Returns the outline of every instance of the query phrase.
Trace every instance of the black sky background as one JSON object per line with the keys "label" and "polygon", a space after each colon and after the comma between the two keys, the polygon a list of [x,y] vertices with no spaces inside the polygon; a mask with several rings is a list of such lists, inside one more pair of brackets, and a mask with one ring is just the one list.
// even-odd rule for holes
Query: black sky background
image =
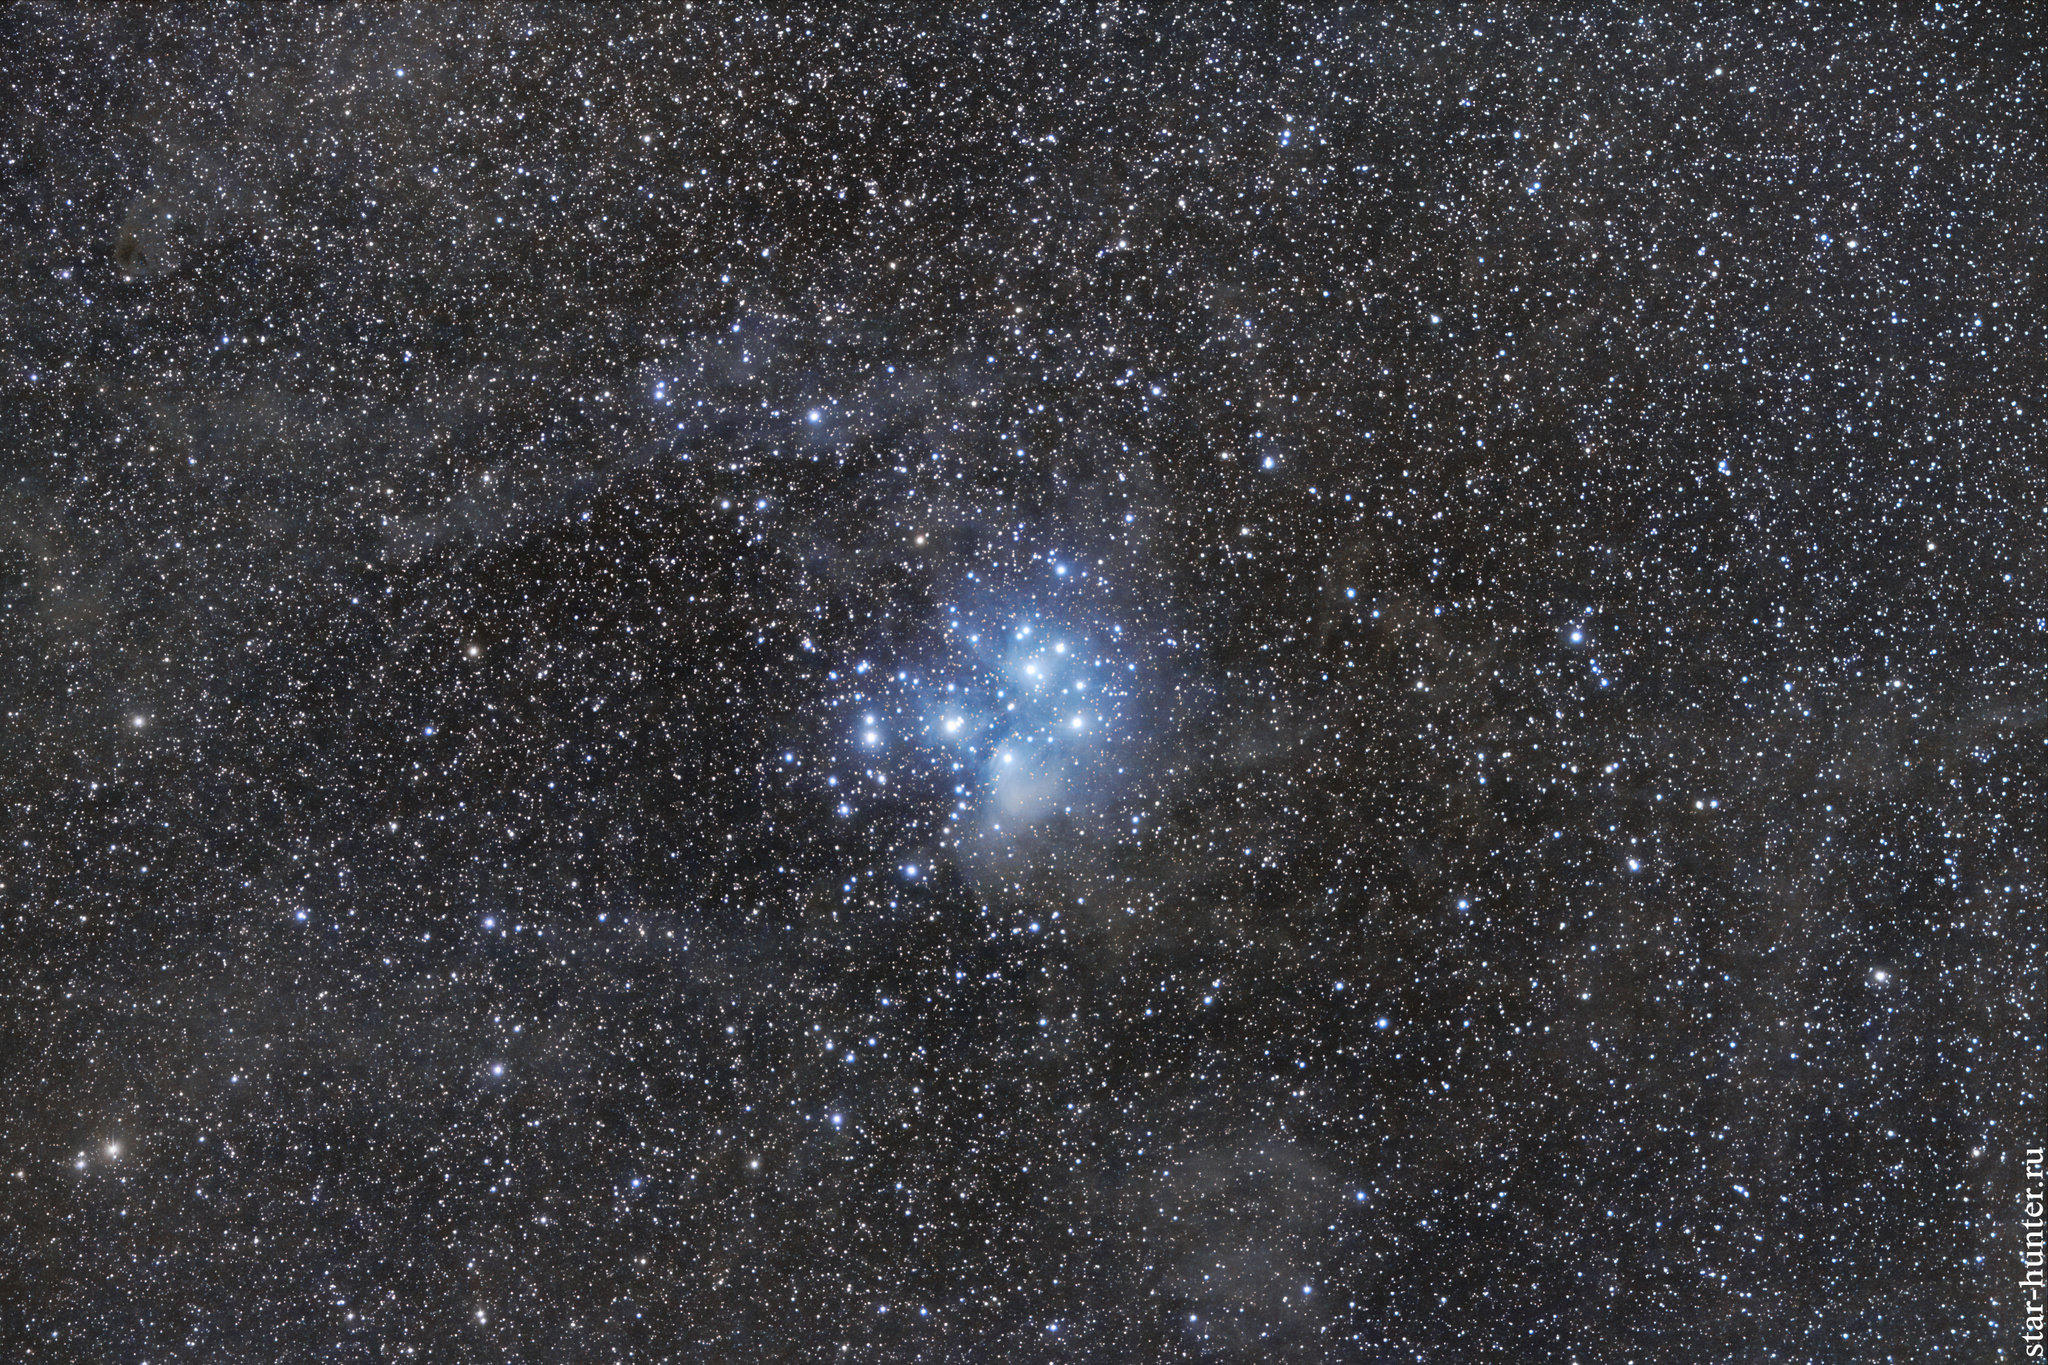
{"label": "black sky background", "polygon": [[1032,8],[19,6],[2,20],[0,362],[0,1338],[18,1360],[2017,1360],[2017,1161],[2038,1143],[2042,687],[2041,42],[2034,22],[2003,7],[1340,8],[1098,4]]}

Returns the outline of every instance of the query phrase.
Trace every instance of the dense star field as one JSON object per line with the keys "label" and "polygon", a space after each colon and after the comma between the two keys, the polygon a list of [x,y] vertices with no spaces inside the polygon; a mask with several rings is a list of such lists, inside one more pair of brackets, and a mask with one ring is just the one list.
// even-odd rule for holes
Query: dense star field
{"label": "dense star field", "polygon": [[2044,711],[2042,34],[2014,7],[1188,7],[1102,3],[1030,7],[18,6],[0,24],[0,885],[0,1354],[18,1361],[2017,1361],[2020,1160],[2040,1142]]}

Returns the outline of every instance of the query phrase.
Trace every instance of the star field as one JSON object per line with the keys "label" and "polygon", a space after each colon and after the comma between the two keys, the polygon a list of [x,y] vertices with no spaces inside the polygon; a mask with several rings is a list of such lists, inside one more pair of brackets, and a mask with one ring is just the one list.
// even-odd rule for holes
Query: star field
{"label": "star field", "polygon": [[1108,1],[1016,9],[411,4],[404,7],[26,6],[0,27],[0,450],[0,1345],[18,1361],[1970,1361],[2017,1359],[2020,1153],[2039,1144],[2044,592],[2041,42],[2019,10],[1993,6],[1157,7]]}

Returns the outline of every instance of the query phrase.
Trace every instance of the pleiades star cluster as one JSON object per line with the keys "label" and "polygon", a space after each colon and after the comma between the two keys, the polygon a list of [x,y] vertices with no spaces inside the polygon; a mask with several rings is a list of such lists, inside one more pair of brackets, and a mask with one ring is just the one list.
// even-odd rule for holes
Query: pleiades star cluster
{"label": "pleiades star cluster", "polygon": [[0,35],[0,1354],[19,1362],[1979,1362],[2019,1359],[2022,1153],[2040,1142],[2045,594],[2043,32],[2023,8],[1988,5],[1333,6],[1071,2],[1022,6],[21,4]]}

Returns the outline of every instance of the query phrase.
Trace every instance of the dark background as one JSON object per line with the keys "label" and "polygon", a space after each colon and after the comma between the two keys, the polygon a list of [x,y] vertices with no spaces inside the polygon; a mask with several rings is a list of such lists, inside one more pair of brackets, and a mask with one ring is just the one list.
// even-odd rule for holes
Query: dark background
{"label": "dark background", "polygon": [[[2017,1162],[2039,1142],[2044,575],[2041,34],[1997,6],[1458,8],[1070,5],[1030,9],[18,6],[0,20],[0,1346],[20,1361],[706,1360],[1984,1361],[2017,1358]],[[1017,671],[1029,657],[1091,680],[1082,733]]]}

